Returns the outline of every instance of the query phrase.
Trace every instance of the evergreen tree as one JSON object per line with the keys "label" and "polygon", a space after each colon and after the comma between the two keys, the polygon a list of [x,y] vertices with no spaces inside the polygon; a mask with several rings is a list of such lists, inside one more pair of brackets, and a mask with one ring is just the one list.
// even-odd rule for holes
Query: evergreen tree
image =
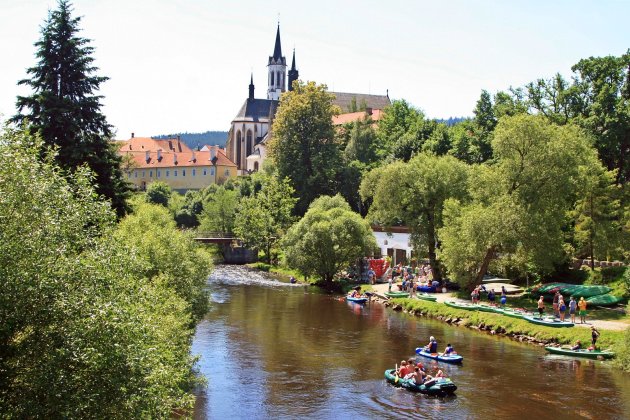
{"label": "evergreen tree", "polygon": [[27,70],[30,78],[21,80],[17,83],[32,88],[33,92],[30,96],[18,96],[16,104],[18,113],[11,121],[21,124],[27,121],[32,130],[40,134],[46,145],[58,149],[57,160],[61,167],[71,172],[82,165],[87,164],[94,174],[96,192],[112,201],[112,206],[120,216],[126,211],[125,199],[129,190],[120,168],[121,160],[114,146],[110,143],[112,128],[100,110],[102,96],[93,94],[107,78],[94,75],[98,68],[94,66],[93,49],[89,44],[90,40],[78,36],[80,17],[72,17],[72,5],[66,0],[59,0],[57,9],[50,12],[41,30],[41,39],[35,43],[37,64]]}

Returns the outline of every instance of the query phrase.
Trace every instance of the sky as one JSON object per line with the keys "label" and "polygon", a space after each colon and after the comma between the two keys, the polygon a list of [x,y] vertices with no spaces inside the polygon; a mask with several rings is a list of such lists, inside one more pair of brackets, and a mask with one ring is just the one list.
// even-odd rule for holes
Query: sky
{"label": "sky", "polygon": [[[104,95],[102,110],[115,129],[117,139],[128,139],[133,131],[138,136],[214,130],[225,132],[247,96],[250,76],[253,72],[257,98],[266,98],[268,57],[272,54],[279,20],[283,52],[289,65],[294,47],[300,79],[326,84],[331,91],[379,94],[389,93],[391,99],[404,99],[433,119],[471,115],[482,88],[492,93],[560,73],[570,78],[572,66],[582,58],[622,54],[630,48],[630,1],[624,0],[447,0],[361,0],[277,1],[231,0],[74,0],[74,16],[82,16],[80,36],[91,39],[99,76],[109,77],[98,93]],[[49,10],[56,8],[56,0],[0,0],[0,121],[15,115],[15,96],[30,94],[28,88],[16,86],[19,79],[27,78],[26,69],[36,64],[34,44]]]}

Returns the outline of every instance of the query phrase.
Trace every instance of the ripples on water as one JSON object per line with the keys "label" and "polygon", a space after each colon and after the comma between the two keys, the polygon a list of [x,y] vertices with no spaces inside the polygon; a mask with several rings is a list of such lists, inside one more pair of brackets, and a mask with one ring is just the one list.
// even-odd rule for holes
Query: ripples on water
{"label": "ripples on water", "polygon": [[[218,266],[207,284],[214,303],[205,320],[198,326],[193,344],[193,353],[200,355],[199,370],[208,380],[207,389],[199,390],[195,418],[245,418],[249,419],[286,418],[340,419],[351,418],[437,418],[441,419],[478,418],[583,418],[612,419],[630,418],[630,380],[603,363],[546,356],[541,349],[420,318],[415,318],[388,310],[379,304],[360,305],[349,303],[306,286],[280,282],[263,273],[236,266]],[[434,398],[393,387],[384,381],[383,372],[402,359],[414,356],[413,349],[425,341],[429,335],[436,335],[441,346],[450,341],[466,358],[463,366],[440,365],[459,387],[455,397]],[[438,367],[437,363],[423,361],[432,371]]]}

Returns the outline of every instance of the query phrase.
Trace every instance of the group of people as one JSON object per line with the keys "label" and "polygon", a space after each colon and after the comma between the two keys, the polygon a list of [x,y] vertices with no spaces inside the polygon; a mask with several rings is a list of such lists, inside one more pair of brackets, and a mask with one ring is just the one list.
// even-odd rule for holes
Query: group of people
{"label": "group of people", "polygon": [[[596,326],[591,326],[591,346],[586,350],[596,350],[596,342],[600,335],[600,332],[594,327]],[[582,345],[581,340],[577,340],[574,346],[571,347],[571,350],[578,350],[582,349]]]}
{"label": "group of people", "polygon": [[[488,300],[494,306],[497,296],[495,291],[493,287],[488,291],[484,285],[477,285],[471,293],[471,299],[473,304],[478,304],[480,301],[482,292],[486,292]],[[505,306],[507,299],[507,291],[505,286],[501,286],[501,293],[499,302],[501,306]]]}
{"label": "group of people", "polygon": [[433,279],[431,266],[428,264],[419,265],[414,268],[410,266],[403,266],[401,263],[392,268],[391,273],[388,277],[389,292],[391,292],[392,285],[397,282],[398,279],[402,280],[401,290],[408,292],[414,297],[417,285],[426,285],[435,287],[437,289],[439,286],[439,282]]}
{"label": "group of people", "polygon": [[[438,343],[434,336],[430,336],[429,343],[425,346],[424,347],[427,351],[433,354],[438,353]],[[449,343],[445,349],[443,353],[440,353],[441,356],[453,354],[455,353],[453,346]]]}
{"label": "group of people", "polygon": [[[572,323],[576,323],[576,311],[580,317],[580,323],[586,323],[587,307],[587,303],[583,296],[577,302],[572,295],[567,305],[560,291],[556,291],[554,295],[552,303],[554,315],[562,321],[565,321],[566,312],[568,308],[570,318]],[[545,307],[544,302],[544,298],[541,294],[537,304],[539,315],[542,316]]]}
{"label": "group of people", "polygon": [[417,385],[422,385],[429,386],[439,378],[446,376],[442,370],[438,368],[434,376],[428,374],[423,364],[418,361],[417,365],[413,359],[409,359],[406,361],[402,360],[399,368],[396,370],[395,375],[406,380],[412,381]]}

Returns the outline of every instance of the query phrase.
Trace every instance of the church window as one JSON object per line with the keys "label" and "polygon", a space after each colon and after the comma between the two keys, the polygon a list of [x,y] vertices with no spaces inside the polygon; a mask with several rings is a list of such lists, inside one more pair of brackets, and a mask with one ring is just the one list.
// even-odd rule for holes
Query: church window
{"label": "church window", "polygon": [[253,141],[252,136],[252,131],[250,130],[247,131],[246,142],[246,156],[248,156],[252,154]]}
{"label": "church window", "polygon": [[236,160],[237,167],[241,168],[241,155],[242,151],[241,136],[241,132],[239,131],[237,132],[236,143],[236,147],[237,151]]}
{"label": "church window", "polygon": [[271,73],[271,78],[270,85],[273,86],[274,86],[274,73],[273,71],[269,73]]}
{"label": "church window", "polygon": [[277,84],[277,86],[280,86],[281,84],[280,72],[277,72],[276,80]]}

